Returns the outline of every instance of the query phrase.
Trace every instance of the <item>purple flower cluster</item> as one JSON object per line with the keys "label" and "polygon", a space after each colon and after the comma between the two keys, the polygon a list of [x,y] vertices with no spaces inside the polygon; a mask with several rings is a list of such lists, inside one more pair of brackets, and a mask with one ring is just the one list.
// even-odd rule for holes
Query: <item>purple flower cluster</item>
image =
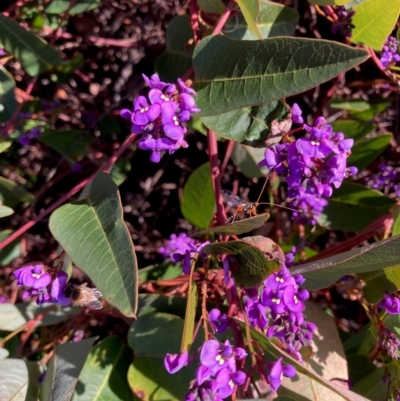
{"label": "purple flower cluster", "polygon": [[344,6],[338,6],[335,11],[338,18],[331,26],[331,31],[334,35],[339,32],[344,36],[351,37],[352,31],[355,27],[352,23],[352,19],[356,11],[350,9],[346,10]]}
{"label": "purple flower cluster", "polygon": [[148,99],[142,95],[133,101],[133,110],[126,109],[122,109],[120,113],[122,117],[132,122],[131,132],[139,134],[143,134],[138,143],[140,149],[153,151],[150,160],[156,163],[160,161],[161,155],[161,151],[167,151],[171,154],[181,147],[187,148],[188,144],[183,138],[187,131],[184,124],[189,121],[192,113],[197,113],[201,110],[196,107],[194,97],[197,93],[187,85],[180,79],[178,79],[177,85],[163,82],[159,80],[158,74],[153,74],[150,79],[144,75],[142,76],[150,88]]}
{"label": "purple flower cluster", "polygon": [[386,40],[382,49],[380,61],[383,67],[387,67],[392,64],[396,64],[396,63],[400,62],[400,54],[398,53],[399,47],[399,42],[395,37],[391,36],[386,39]]}
{"label": "purple flower cluster", "polygon": [[[246,376],[244,372],[237,370],[236,362],[244,359],[247,355],[246,351],[241,348],[233,348],[227,339],[223,345],[216,340],[210,340],[205,342],[202,346],[200,354],[200,365],[197,369],[196,374],[196,379],[191,384],[189,391],[184,399],[189,401],[201,399],[220,400],[227,398],[233,393],[237,385],[241,385],[245,382]],[[174,373],[184,366],[188,363],[188,354],[186,352],[180,355],[173,355],[167,354],[164,360],[165,369],[170,373]]]}
{"label": "purple flower cluster", "polygon": [[386,193],[393,192],[395,193],[397,198],[400,198],[400,169],[391,166],[385,163],[380,163],[378,166],[379,172],[374,174],[369,175],[365,180],[366,185],[374,189],[380,190]]}
{"label": "purple flower cluster", "polygon": [[[338,188],[344,179],[357,173],[357,169],[346,165],[354,140],[345,138],[343,133],[335,133],[332,128],[323,117],[319,117],[315,122],[314,126],[302,125],[307,135],[290,143],[279,143],[266,149],[263,160],[257,164],[264,166],[271,170],[275,170],[279,174],[286,177],[289,198],[298,198],[299,204],[303,204],[305,210],[312,210],[313,206],[317,210],[322,211],[324,203],[320,198],[332,196],[333,188]],[[302,121],[298,106],[294,105],[292,111],[293,121]],[[312,219],[316,219],[318,215],[314,212]]]}
{"label": "purple flower cluster", "polygon": [[34,265],[29,265],[16,270],[14,275],[17,280],[17,285],[26,287],[28,289],[23,293],[23,298],[30,296],[36,296],[36,303],[40,305],[46,302],[51,303],[57,303],[62,306],[66,306],[70,304],[71,300],[63,294],[68,280],[68,275],[63,271],[58,271],[54,280],[51,275],[43,269],[43,265],[39,264]]}
{"label": "purple flower cluster", "polygon": [[285,343],[287,351],[293,355],[300,361],[302,361],[301,355],[298,351],[301,346],[309,346],[316,327],[313,323],[305,321],[303,312],[305,308],[304,301],[309,298],[309,292],[304,289],[299,289],[299,286],[303,284],[305,280],[300,274],[293,276],[284,264],[282,269],[268,277],[264,283],[264,288],[259,296],[259,289],[253,289],[247,290],[247,295],[245,298],[245,311],[252,326],[257,327],[266,332],[267,337],[276,337],[281,339]]}
{"label": "purple flower cluster", "polygon": [[291,202],[290,207],[295,210],[292,215],[296,219],[299,224],[309,224],[313,225],[317,224],[318,218],[322,212],[324,208],[328,203],[328,202],[325,198],[305,193],[306,194],[301,195],[296,198]]}
{"label": "purple flower cluster", "polygon": [[379,331],[378,337],[378,341],[381,348],[385,349],[390,357],[395,359],[399,359],[399,354],[400,340],[394,333],[389,330],[385,328],[383,328],[383,329]]}
{"label": "purple flower cluster", "polygon": [[202,248],[210,242],[208,241],[196,246],[196,241],[188,236],[184,233],[179,233],[179,235],[173,234],[171,235],[170,239],[166,241],[165,247],[160,247],[159,251],[163,256],[165,258],[169,258],[175,263],[182,262],[182,267],[184,274],[189,274],[190,272],[191,261],[196,254],[200,254],[201,257],[206,257],[206,255],[202,252]]}

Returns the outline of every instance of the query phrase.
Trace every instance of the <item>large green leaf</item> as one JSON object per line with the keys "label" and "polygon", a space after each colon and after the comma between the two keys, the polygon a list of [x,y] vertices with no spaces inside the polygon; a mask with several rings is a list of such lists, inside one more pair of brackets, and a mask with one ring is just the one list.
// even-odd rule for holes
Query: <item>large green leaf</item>
{"label": "large green leaf", "polygon": [[207,228],[209,225],[213,216],[215,207],[215,199],[212,185],[210,164],[207,162],[195,170],[190,176],[183,189],[183,198],[181,204],[181,210],[184,217],[195,226],[202,228]]}
{"label": "large green leaf", "polygon": [[[368,401],[367,399],[333,382],[328,380],[316,373],[316,371],[320,371],[320,367],[315,363],[311,364],[315,371],[304,364],[302,364],[290,356],[277,346],[263,334],[251,329],[251,336],[253,339],[264,352],[263,358],[270,362],[275,362],[278,358],[282,358],[284,364],[289,364],[295,367],[297,372],[307,376],[310,380],[310,385],[318,384],[323,386],[328,390],[327,393],[330,394],[335,393],[340,396],[342,400],[351,401]],[[317,400],[330,400],[329,396],[326,398],[317,398]],[[242,328],[244,331],[244,325],[242,322],[238,322]],[[307,398],[302,398],[301,401],[307,400]],[[295,380],[299,378],[299,376],[292,379]]]}
{"label": "large green leaf", "polygon": [[370,163],[377,159],[389,145],[392,139],[392,134],[384,134],[377,136],[361,140],[355,143],[351,150],[352,152],[351,156],[348,158],[347,165],[350,166],[355,166],[360,169],[367,167]]}
{"label": "large green leaf", "polygon": [[367,57],[366,51],[329,41],[319,40],[281,37],[266,39],[258,41],[238,41],[222,36],[214,36],[203,39],[195,49],[193,57],[193,61],[196,77],[196,87],[198,91],[197,104],[201,110],[201,116],[214,116],[247,107],[258,106],[291,95],[302,92],[330,79],[364,61]]}
{"label": "large green leaf", "polygon": [[[296,25],[299,19],[299,14],[295,9],[288,7],[266,0],[261,0],[261,9],[259,13],[256,22],[257,27],[263,38],[282,36],[290,36],[294,35]],[[259,40],[258,36],[249,29],[245,20],[240,14],[237,19],[230,19],[225,26],[223,33],[227,36],[239,40]]]}
{"label": "large green leaf", "polygon": [[[188,387],[188,385],[195,376],[195,372],[196,364],[192,364],[183,368],[172,376],[165,370],[164,363],[164,358],[167,353],[174,354],[179,354],[180,348],[181,333],[183,332],[184,323],[183,319],[164,313],[151,313],[142,317],[132,325],[128,338],[129,344],[133,349],[135,354],[135,358],[128,372],[128,380],[132,390],[144,400],[183,400]],[[199,334],[192,349],[196,349],[202,342],[202,339]]]}
{"label": "large green leaf", "polygon": [[211,233],[218,235],[238,235],[249,232],[260,227],[269,219],[270,215],[269,213],[265,213],[253,217],[233,222],[225,225],[212,227],[205,230],[199,231],[191,235],[191,237],[196,238],[202,237],[207,235]]}
{"label": "large green leaf", "polygon": [[381,192],[366,188],[360,185],[344,182],[339,189],[335,190],[329,199],[329,203],[324,209],[319,219],[319,224],[327,228],[345,231],[354,232],[361,231],[376,219],[389,212],[389,208],[395,204],[395,201],[384,196]]}
{"label": "large green leaf", "polygon": [[48,146],[54,149],[64,156],[76,157],[85,155],[88,151],[89,145],[93,142],[93,138],[86,131],[78,130],[63,130],[61,131],[46,131],[39,137],[39,141]]}
{"label": "large green leaf", "polygon": [[[304,313],[308,321],[313,322],[317,327],[317,331],[313,333],[312,348],[312,357],[303,363],[311,370],[317,372],[320,376],[329,381],[335,379],[345,382],[349,380],[347,363],[342,343],[339,336],[337,327],[334,319],[327,314],[322,308],[313,303],[306,303],[306,309]],[[305,399],[313,401],[325,400],[334,401],[342,401],[343,397],[329,389],[321,383],[318,383],[303,373],[297,373],[298,379],[293,380],[284,378],[282,382],[282,387],[279,391],[280,395],[292,395],[300,394]],[[327,344],[329,344],[329,352],[327,352]]]}
{"label": "large green leaf", "polygon": [[11,74],[2,66],[0,66],[0,121],[6,122],[10,119],[14,112],[16,108],[17,104],[14,93],[15,87],[15,82]]}
{"label": "large green leaf", "polygon": [[90,338],[77,342],[71,342],[59,345],[55,347],[55,351],[49,363],[45,378],[42,385],[40,395],[40,401],[70,401],[73,395],[76,384],[90,350],[96,338]]}
{"label": "large green leaf", "polygon": [[14,20],[5,16],[0,13],[0,42],[2,47],[8,52],[15,56],[29,75],[36,76],[48,69],[62,63],[62,59],[57,50],[35,35],[22,27]]}
{"label": "large green leaf", "polygon": [[85,199],[74,204],[67,204],[59,208],[51,215],[49,225],[51,232],[68,254],[72,261],[89,276],[108,302],[116,307],[127,316],[135,316],[137,304],[137,264],[131,237],[123,220],[122,208],[117,186],[108,174],[101,172],[96,175],[90,186],[88,195]]}
{"label": "large green leaf", "polygon": [[202,122],[210,129],[223,137],[254,146],[266,146],[265,142],[273,139],[273,135],[281,136],[281,132],[271,133],[271,127],[274,121],[288,121],[290,114],[290,110],[284,101],[273,101],[259,106],[247,107],[217,115],[204,117],[201,118]]}
{"label": "large green leaf", "polygon": [[7,206],[12,208],[23,202],[31,202],[34,200],[34,196],[28,192],[25,188],[18,184],[10,180],[0,176],[0,201]]}
{"label": "large green leaf", "polygon": [[237,0],[237,2],[243,15],[249,29],[254,35],[258,37],[258,39],[262,39],[263,37],[259,29],[257,22],[261,8],[260,0]]}
{"label": "large green leaf", "polygon": [[308,289],[315,290],[323,288],[333,283],[346,274],[372,272],[383,269],[397,269],[400,265],[400,236],[396,236],[359,248],[332,257],[301,265],[292,269],[292,274],[301,274],[307,279],[303,286]]}
{"label": "large green leaf", "polygon": [[378,98],[367,101],[365,100],[355,99],[344,100],[338,99],[333,99],[330,103],[331,107],[349,111],[350,115],[354,118],[358,120],[364,120],[362,121],[372,120],[378,115],[388,108],[392,104],[392,99],[388,98]]}
{"label": "large green leaf", "polygon": [[353,30],[350,39],[353,43],[359,43],[371,47],[375,50],[380,51],[386,39],[391,33],[394,28],[399,16],[400,8],[400,0],[367,0],[362,3],[354,6],[355,15],[353,16],[352,23],[356,26]]}
{"label": "large green leaf", "polygon": [[0,399],[6,401],[25,401],[27,396],[29,379],[28,374],[28,369],[25,361],[18,359],[5,359],[0,361]]}
{"label": "large green leaf", "polygon": [[72,401],[133,401],[134,398],[126,380],[127,373],[132,359],[132,353],[128,347],[124,344],[118,336],[112,336],[107,338],[93,348],[88,357],[79,378]]}
{"label": "large green leaf", "polygon": [[238,241],[234,241],[215,243],[207,245],[203,248],[204,253],[211,255],[216,255],[227,254],[229,258],[229,267],[233,277],[237,283],[246,288],[251,288],[258,285],[274,272],[280,269],[284,260],[284,255],[278,245],[268,238],[260,236],[253,236],[244,238]]}
{"label": "large green leaf", "polygon": [[[391,371],[390,366],[384,366],[374,370],[374,371],[360,380],[354,385],[353,390],[358,393],[366,397],[371,400],[387,399],[388,391],[388,382],[383,380],[383,378],[387,371]],[[392,367],[393,370],[393,364]]]}
{"label": "large green leaf", "polygon": [[332,123],[333,130],[336,132],[343,132],[346,138],[354,138],[355,143],[364,138],[368,134],[374,130],[375,126],[374,124],[368,122],[353,120],[339,120]]}
{"label": "large green leaf", "polygon": [[100,0],[78,0],[73,3],[69,0],[52,0],[45,8],[45,12],[49,14],[59,14],[63,13],[67,11],[69,15],[74,15],[98,8],[100,4]]}
{"label": "large green leaf", "polygon": [[6,206],[2,205],[0,205],[0,218],[8,216],[13,214],[14,212],[14,210]]}
{"label": "large green leaf", "polygon": [[166,34],[167,50],[156,60],[155,69],[162,80],[169,82],[175,81],[185,73],[192,65],[192,56],[193,46],[189,44],[190,40],[193,40],[193,32],[191,28],[189,17],[186,15],[181,15],[173,18],[168,25]]}
{"label": "large green leaf", "polygon": [[39,319],[36,325],[39,326],[47,326],[57,324],[67,320],[79,314],[82,310],[80,307],[64,308],[55,308],[54,305],[41,305],[39,306],[35,303],[19,303],[15,304],[5,303],[0,305],[0,330],[5,331],[13,331],[17,330],[29,321],[34,319],[43,314],[43,318]]}
{"label": "large green leaf", "polygon": [[203,11],[206,13],[216,14],[218,15],[222,14],[225,10],[225,6],[222,0],[197,0],[198,7]]}

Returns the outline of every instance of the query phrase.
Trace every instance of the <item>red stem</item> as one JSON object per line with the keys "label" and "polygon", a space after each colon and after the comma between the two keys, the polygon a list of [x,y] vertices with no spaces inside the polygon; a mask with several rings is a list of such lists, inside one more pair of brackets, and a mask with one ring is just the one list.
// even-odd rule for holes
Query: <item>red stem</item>
{"label": "red stem", "polygon": [[[88,182],[92,181],[96,174],[94,174],[88,178],[84,180],[73,188],[66,194],[53,204],[37,216],[25,224],[20,228],[3,241],[0,244],[0,250],[2,249],[23,234],[34,225],[58,207],[66,201],[84,187]],[[137,134],[130,134],[130,135],[121,146],[104,166],[97,171],[106,171],[115,163],[118,158],[131,144],[135,138]]]}

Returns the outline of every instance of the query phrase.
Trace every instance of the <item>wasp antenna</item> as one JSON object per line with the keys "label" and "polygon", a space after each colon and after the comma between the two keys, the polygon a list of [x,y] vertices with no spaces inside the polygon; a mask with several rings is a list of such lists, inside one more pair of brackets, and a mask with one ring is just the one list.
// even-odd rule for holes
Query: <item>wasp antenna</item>
{"label": "wasp antenna", "polygon": [[263,193],[269,178],[269,176],[267,175],[261,191],[259,196],[256,202],[255,203],[256,205],[259,204],[259,201],[262,195],[262,193]]}
{"label": "wasp antenna", "polygon": [[[272,205],[278,207],[285,209],[295,212],[297,212],[299,211],[288,207],[276,204]],[[273,204],[265,202],[262,202],[257,204],[258,205],[269,205],[273,206],[271,205]]]}

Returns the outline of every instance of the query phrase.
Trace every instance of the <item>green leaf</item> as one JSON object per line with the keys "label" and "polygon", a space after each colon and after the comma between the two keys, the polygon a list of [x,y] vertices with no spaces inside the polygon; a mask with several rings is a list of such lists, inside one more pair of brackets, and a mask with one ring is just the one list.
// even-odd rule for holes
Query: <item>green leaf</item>
{"label": "green leaf", "polygon": [[[288,120],[290,116],[290,110],[284,101],[273,101],[260,106],[247,107],[214,116],[201,117],[201,119],[207,127],[222,137],[240,142],[253,146],[266,146],[266,141],[273,141],[274,137],[271,128],[273,122],[277,121],[279,122]],[[277,136],[282,135],[278,131]]]}
{"label": "green leaf", "polygon": [[[335,379],[345,382],[349,379],[345,354],[342,343],[339,336],[335,320],[331,317],[320,307],[313,303],[306,303],[305,315],[307,316],[307,320],[313,322],[317,327],[317,331],[313,333],[312,350],[312,355],[310,359],[306,359],[304,363],[310,370],[314,370],[323,378],[328,381]],[[338,401],[342,401],[344,397],[329,390],[323,384],[315,382],[314,380],[303,373],[297,373],[298,379],[293,380],[284,378],[282,381],[282,387],[279,391],[279,395],[293,395],[300,394],[305,399],[315,401],[321,400]],[[327,344],[329,344],[329,352],[327,352]]]}
{"label": "green leaf", "polygon": [[202,249],[207,255],[219,255],[223,254],[232,255],[229,259],[229,266],[233,277],[237,283],[246,288],[249,288],[257,286],[274,272],[280,269],[284,260],[284,256],[282,251],[277,244],[268,238],[260,236],[253,236],[244,238],[238,241],[233,241],[209,244]]}
{"label": "green leaf", "polygon": [[29,203],[34,200],[34,196],[27,191],[21,185],[17,184],[10,180],[0,176],[0,201],[5,205],[12,208],[22,203],[28,202]]}
{"label": "green leaf", "polygon": [[394,28],[399,16],[400,8],[400,0],[367,0],[360,4],[353,7],[354,12],[355,11],[352,21],[355,27],[352,31],[352,35],[349,39],[354,43],[363,44],[378,51],[382,49],[384,42],[391,33]]}
{"label": "green leaf", "polygon": [[0,361],[0,373],[1,381],[0,394],[1,400],[8,401],[25,401],[28,390],[28,385],[29,379],[27,366],[24,360],[18,359],[5,359]]}
{"label": "green leaf", "polygon": [[193,279],[193,273],[194,269],[192,266],[189,281],[189,288],[188,292],[186,310],[184,322],[184,327],[182,335],[181,352],[190,351],[190,348],[193,342],[194,329],[195,329],[196,310],[198,301],[197,287],[196,283]]}
{"label": "green leaf", "polygon": [[20,328],[29,321],[34,319],[43,314],[43,319],[38,320],[37,327],[54,325],[67,320],[81,313],[82,308],[78,307],[66,308],[57,308],[53,305],[38,306],[36,303],[19,303],[15,304],[0,304],[0,330],[7,331],[14,331]]}
{"label": "green leaf", "polygon": [[237,4],[238,4],[244,17],[248,27],[251,32],[260,39],[264,38],[263,37],[260,31],[256,22],[258,18],[261,8],[260,0],[237,0]]}
{"label": "green leaf", "polygon": [[0,218],[8,216],[13,214],[14,212],[14,210],[6,206],[2,205],[0,205]]}
{"label": "green leaf", "polygon": [[127,382],[126,377],[132,358],[132,354],[127,346],[120,340],[118,336],[112,336],[107,338],[93,348],[89,355],[81,373],[77,384],[75,390],[73,401],[115,401],[119,400],[124,401],[133,401],[134,398]]}
{"label": "green leaf", "polygon": [[[21,255],[21,238],[15,240],[4,248],[0,250],[0,266],[4,266],[8,265],[17,258]],[[11,229],[0,231],[0,242],[8,238],[13,232]]]}
{"label": "green leaf", "polygon": [[361,140],[354,144],[352,148],[352,153],[347,161],[347,166],[355,166],[362,169],[368,166],[369,164],[377,159],[389,145],[392,139],[392,134],[384,134],[378,136]]}
{"label": "green leaf", "polygon": [[395,269],[400,265],[400,236],[396,236],[359,248],[332,257],[301,265],[292,269],[292,274],[301,274],[307,279],[303,286],[310,290],[317,290],[328,286],[347,274],[373,272],[377,270],[388,268]]}
{"label": "green leaf", "polygon": [[246,146],[238,143],[235,143],[231,157],[232,161],[235,165],[240,171],[244,175],[249,178],[258,178],[263,177],[267,174],[268,170],[266,167],[262,167],[258,166],[258,162],[259,162],[263,159],[266,148],[255,148],[250,146]]}
{"label": "green leaf", "polygon": [[15,82],[11,74],[2,66],[0,66],[0,119],[4,124],[8,121],[14,113],[17,105],[14,92],[15,90]]}
{"label": "green leaf", "polygon": [[[330,400],[329,396],[333,392],[341,396],[343,400],[352,401],[368,401],[367,399],[335,383],[330,381],[319,375],[315,371],[291,357],[263,334],[258,332],[251,328],[251,336],[255,341],[264,351],[264,359],[270,362],[274,362],[279,358],[283,359],[283,364],[289,364],[295,367],[298,373],[306,375],[312,380],[311,385],[319,384],[325,387],[329,395],[327,398],[318,398],[318,400]],[[244,323],[239,321],[238,322],[243,331],[244,329]],[[317,365],[315,370],[318,370]],[[298,375],[293,380],[299,377]]]}
{"label": "green leaf", "polygon": [[269,219],[270,215],[269,213],[265,213],[256,216],[241,220],[228,224],[221,226],[217,226],[209,228],[205,230],[199,231],[192,234],[191,237],[195,238],[199,238],[207,235],[211,233],[218,235],[238,235],[249,232],[260,227]]}
{"label": "green leaf", "polygon": [[365,377],[376,369],[375,365],[366,357],[362,355],[356,354],[352,354],[347,357],[349,371],[349,375],[353,383],[357,383],[357,382]]}
{"label": "green leaf", "polygon": [[190,43],[193,38],[193,32],[191,28],[189,17],[186,15],[181,15],[173,18],[168,25],[166,35],[167,49],[157,60],[155,64],[155,69],[162,80],[169,82],[175,81],[180,77],[188,70],[192,67],[192,57],[193,47]]}
{"label": "green leaf", "polygon": [[375,126],[373,123],[366,122],[362,121],[350,120],[338,120],[331,124],[334,132],[343,132],[346,138],[353,138],[356,143],[374,130]]}
{"label": "green leaf", "polygon": [[89,276],[108,302],[119,309],[122,313],[128,316],[135,316],[137,304],[137,264],[131,237],[124,222],[120,198],[117,186],[108,174],[100,172],[95,177],[90,187],[88,196],[84,200],[71,204],[67,204],[54,211],[50,218],[49,227],[54,236],[65,250],[73,262]]}
{"label": "green leaf", "polygon": [[[293,36],[295,31],[296,25],[299,19],[299,14],[295,9],[288,7],[266,0],[261,0],[261,9],[258,15],[256,22],[257,27],[263,38],[282,36]],[[239,15],[237,20],[229,19],[224,29],[224,34],[232,39],[241,40],[259,40],[258,36],[253,33],[248,27],[246,22],[242,15]]]}
{"label": "green leaf", "polygon": [[351,99],[347,100],[337,99],[332,99],[330,102],[330,107],[343,110],[359,112],[367,110],[371,107],[370,106],[369,102],[364,100],[358,99]]}
{"label": "green leaf", "polygon": [[197,4],[199,8],[200,9],[206,13],[214,14],[218,15],[222,14],[225,10],[225,6],[222,0],[197,0]]}
{"label": "green leaf", "polygon": [[165,280],[178,277],[182,274],[182,267],[180,263],[174,263],[169,260],[167,260],[162,263],[148,266],[139,270],[139,280],[144,282],[148,281],[152,281]]}
{"label": "green leaf", "polygon": [[13,141],[8,139],[2,138],[0,138],[0,153],[2,153],[9,149],[13,142]]}
{"label": "green leaf", "polygon": [[[193,63],[196,77],[197,105],[202,110],[200,116],[214,116],[247,107],[258,106],[284,97],[302,92],[330,79],[364,61],[367,57],[366,51],[329,41],[321,40],[279,37],[255,41],[236,41],[223,36],[213,36],[203,39],[195,49],[193,57]],[[214,57],[217,50],[219,57]]]}
{"label": "green leaf", "polygon": [[56,49],[48,44],[40,38],[20,26],[17,22],[12,19],[0,14],[0,38],[1,46],[8,52],[14,55],[20,62],[22,66],[30,76],[36,76],[49,69],[62,63],[62,58]]}
{"label": "green leaf", "polygon": [[384,366],[376,369],[374,371],[360,380],[353,386],[353,390],[357,393],[362,395],[366,397],[371,400],[387,399],[388,391],[388,383],[383,380],[387,368],[390,372],[390,368],[388,366]]}
{"label": "green leaf", "polygon": [[86,131],[78,130],[67,130],[63,131],[46,131],[37,139],[42,143],[54,149],[62,155],[72,157],[78,157],[87,154],[89,146],[93,141],[93,139]]}
{"label": "green leaf", "polygon": [[70,401],[73,395],[74,390],[80,374],[91,348],[96,338],[95,337],[76,342],[71,342],[56,346],[54,354],[49,363],[45,378],[42,385],[40,395],[40,401],[50,401],[54,400],[61,401]]}
{"label": "green leaf", "polygon": [[207,228],[214,214],[215,204],[214,194],[212,185],[210,164],[207,162],[195,170],[190,176],[183,189],[183,198],[181,204],[181,211],[184,217],[192,224],[200,228]]}
{"label": "green leaf", "polygon": [[349,111],[351,116],[359,120],[371,120],[388,108],[392,103],[391,99],[379,98],[368,101],[357,99],[343,100],[337,99],[333,99],[330,103],[331,107],[335,108]]}
{"label": "green leaf", "polygon": [[398,206],[393,208],[395,209],[393,210],[392,211],[394,222],[392,228],[392,236],[396,236],[400,234],[400,207]]}
{"label": "green leaf", "polygon": [[389,212],[389,208],[395,204],[395,201],[384,196],[381,192],[366,188],[363,186],[346,182],[343,182],[340,188],[334,191],[332,196],[329,199],[329,203],[324,209],[319,219],[319,224],[329,229],[353,232],[361,231],[379,217]]}
{"label": "green leaf", "polygon": [[[133,348],[135,354],[135,358],[128,372],[128,381],[134,393],[141,395],[140,399],[147,400],[182,400],[187,392],[188,384],[195,376],[196,364],[191,364],[185,367],[171,376],[166,370],[164,366],[164,358],[167,353],[174,354],[179,354],[180,346],[180,338],[179,333],[182,333],[184,323],[183,319],[164,313],[153,313],[143,316],[132,325],[128,338],[129,345]],[[201,345],[203,339],[201,335],[197,335],[193,350]]]}
{"label": "green leaf", "polygon": [[98,8],[101,5],[99,0],[76,0],[74,4],[71,8],[71,0],[52,0],[45,8],[45,12],[48,14],[61,14],[67,11],[69,15],[74,15],[78,14]]}

